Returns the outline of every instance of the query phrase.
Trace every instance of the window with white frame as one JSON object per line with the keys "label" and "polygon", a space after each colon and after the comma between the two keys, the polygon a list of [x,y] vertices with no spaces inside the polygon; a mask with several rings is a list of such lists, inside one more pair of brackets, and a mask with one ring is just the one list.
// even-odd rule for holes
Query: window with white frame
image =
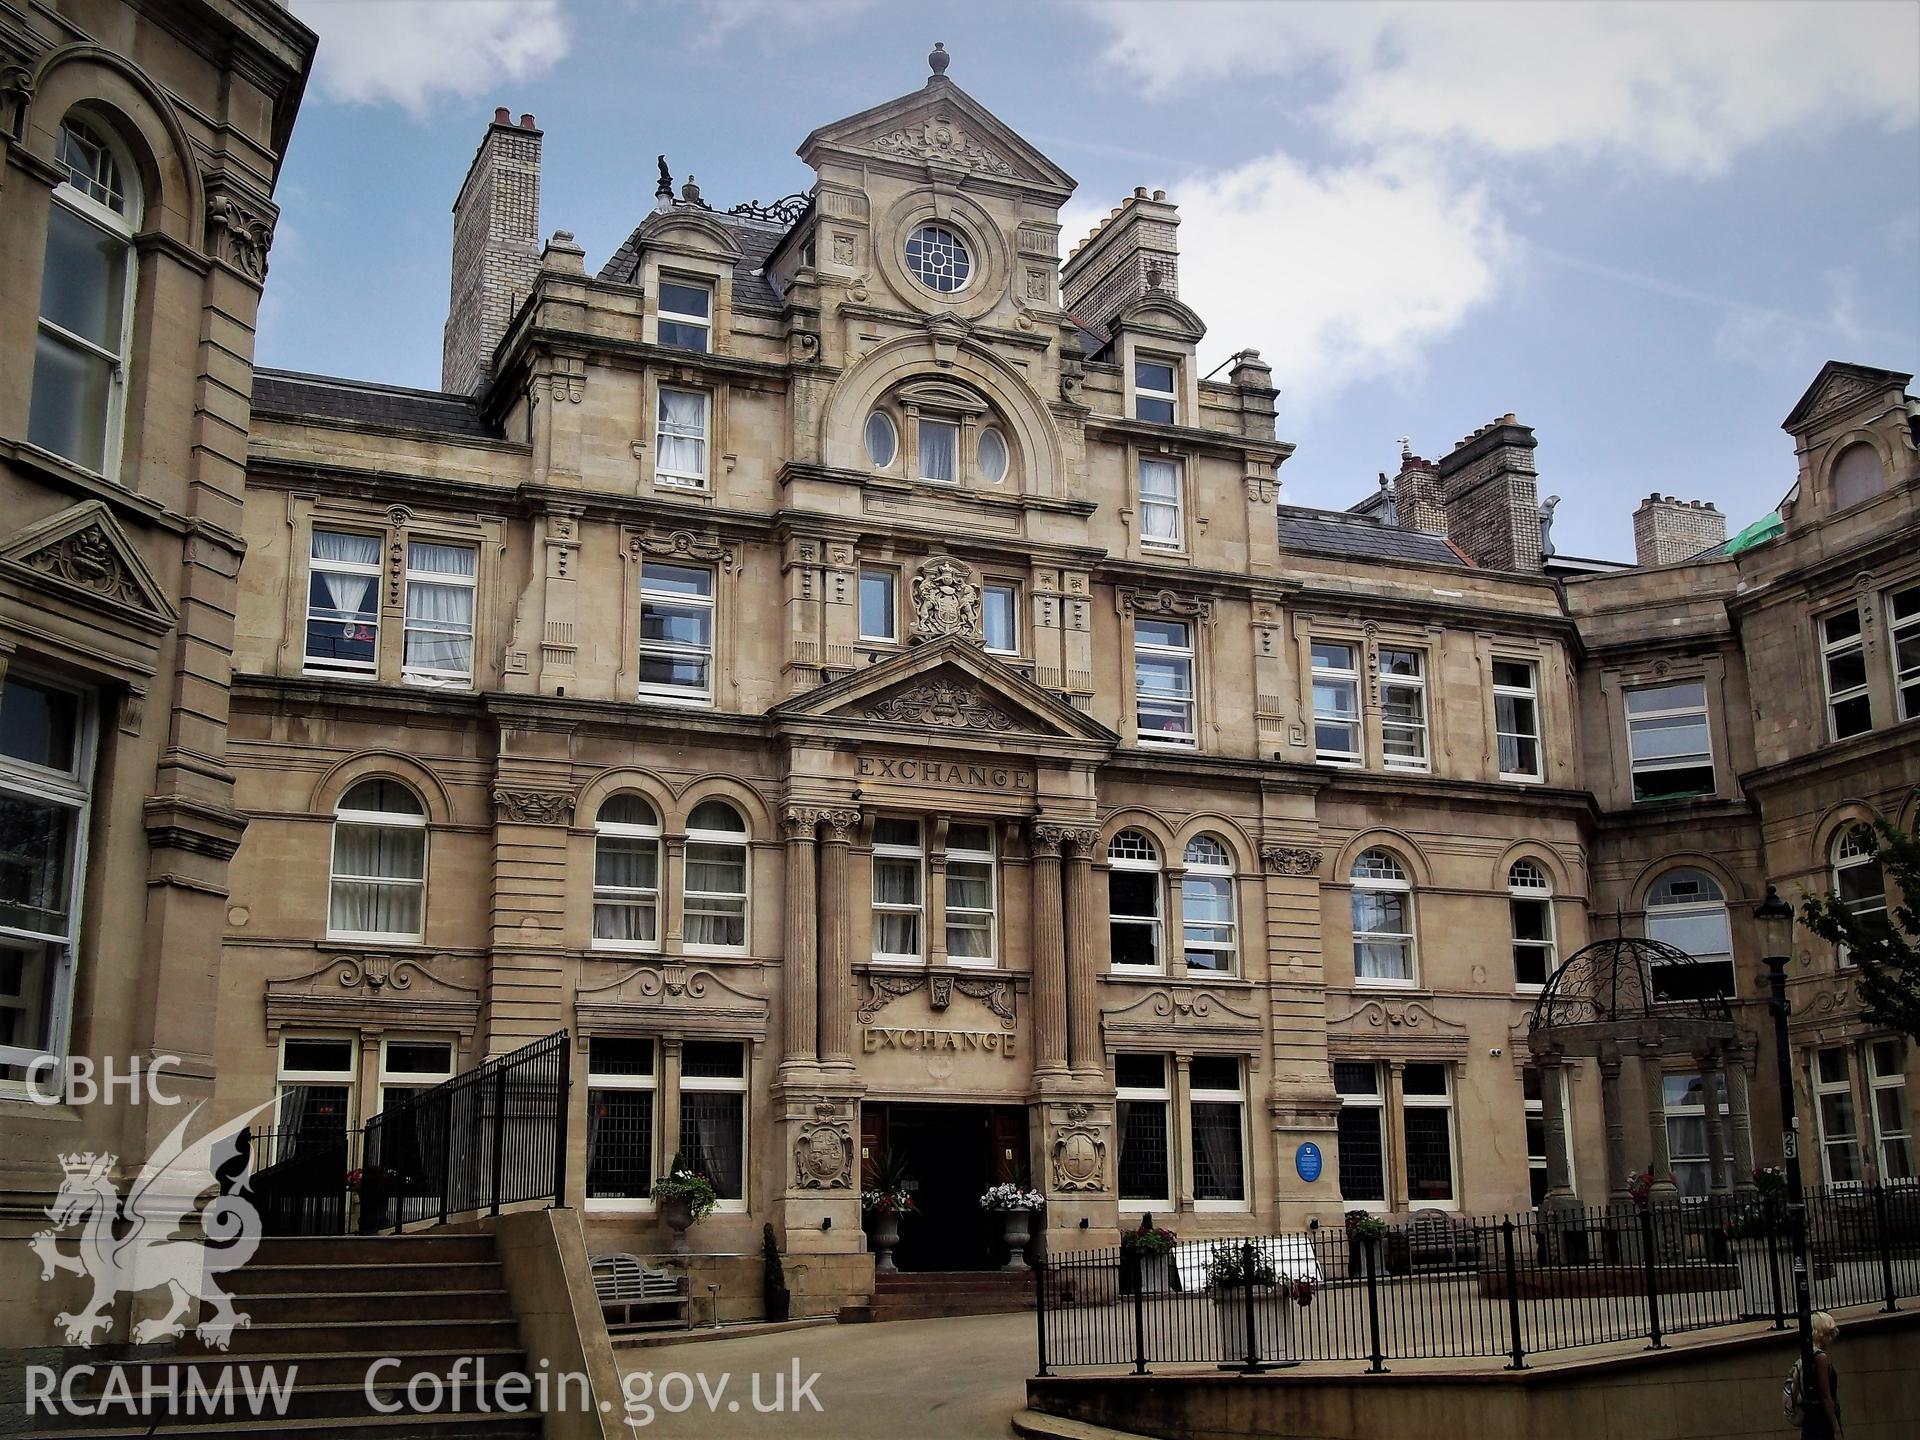
{"label": "window with white frame", "polygon": [[277,1131],[262,1154],[255,1155],[255,1165],[270,1165],[316,1149],[344,1145],[354,1123],[357,1076],[357,1046],[353,1040],[335,1036],[287,1036],[282,1037],[279,1051],[276,1090]]}
{"label": "window with white frame", "polygon": [[658,1089],[657,1048],[654,1039],[596,1034],[589,1042],[586,1166],[586,1196],[590,1205],[600,1201],[607,1208],[635,1208],[650,1203],[655,1164],[656,1109]]}
{"label": "window with white frame", "polygon": [[655,808],[639,794],[624,792],[608,797],[599,807],[595,821],[592,937],[594,948],[652,950],[659,946],[661,827]]}
{"label": "window with white frame", "polygon": [[107,127],[74,110],[59,126],[55,163],[62,176],[49,205],[27,435],[29,442],[98,474],[118,473],[137,273],[134,238],[142,222],[142,200],[134,165]]}
{"label": "window with white frame", "polygon": [[[1545,1111],[1545,1074],[1539,1067],[1527,1066],[1522,1071],[1524,1109],[1531,1202],[1536,1207],[1543,1203],[1550,1185],[1548,1138]],[[1563,1120],[1562,1136],[1565,1171],[1569,1186],[1573,1184],[1573,1159],[1569,1131]],[[1564,1070],[1555,1070],[1555,1075],[1560,1086],[1560,1108],[1563,1118],[1567,1112]]]}
{"label": "window with white frame", "polygon": [[1368,1209],[1386,1208],[1385,1127],[1385,1105],[1379,1065],[1369,1062],[1336,1061],[1333,1066],[1334,1086],[1340,1101],[1338,1124],[1340,1194],[1347,1205]]}
{"label": "window with white frame", "polygon": [[999,485],[1006,479],[1010,466],[1010,455],[1005,435],[996,427],[986,427],[980,433],[977,445],[978,472],[982,481],[991,485]]}
{"label": "window with white frame", "polygon": [[1425,678],[1425,651],[1385,646],[1379,651],[1380,717],[1384,763],[1390,768],[1425,770],[1428,766],[1428,729]]}
{"label": "window with white frame", "polygon": [[376,777],[356,781],[340,798],[335,811],[328,921],[328,938],[413,943],[422,939],[427,861],[427,818],[419,798],[407,786],[392,778]]}
{"label": "window with white frame", "polygon": [[925,852],[921,822],[915,818],[877,817],[873,829],[872,890],[873,958],[878,961],[915,962],[923,961]]}
{"label": "window with white frame", "polygon": [[995,963],[996,859],[992,826],[984,823],[950,823],[945,846],[945,931],[948,960],[955,965],[991,966]]}
{"label": "window with white frame", "polygon": [[1850,1052],[1842,1046],[1815,1051],[1810,1075],[1821,1151],[1822,1173],[1826,1184],[1856,1184],[1862,1179],[1858,1123],[1851,1080]]}
{"label": "window with white frame", "polygon": [[1356,765],[1362,763],[1360,695],[1356,645],[1316,640],[1311,645],[1311,659],[1316,758],[1321,764]]}
{"label": "window with white frame", "polygon": [[896,595],[897,579],[895,572],[884,569],[861,569],[858,579],[858,630],[860,640],[893,644],[898,638]]}
{"label": "window with white frame", "polygon": [[915,228],[904,245],[904,256],[907,269],[916,279],[938,293],[950,294],[965,288],[973,267],[967,243],[955,229],[940,224],[925,224]]}
{"label": "window with white frame", "polygon": [[1499,775],[1504,780],[1537,780],[1543,776],[1539,728],[1539,710],[1535,667],[1529,662],[1494,660],[1492,668]]}
{"label": "window with white frame", "polygon": [[933,483],[952,484],[958,480],[960,425],[954,421],[923,417],[917,421],[916,468],[919,479]]}
{"label": "window with white frame", "polygon": [[473,683],[473,642],[478,550],[474,546],[409,539],[407,553],[403,663],[403,680],[414,685],[463,688]]}
{"label": "window with white frame", "polygon": [[1868,1041],[1869,1076],[1879,1177],[1881,1183],[1914,1179],[1916,1174],[1913,1155],[1910,1116],[1906,1100],[1905,1077],[1906,1043],[1896,1037]]}
{"label": "window with white frame", "polygon": [[1829,739],[1838,741],[1872,729],[1871,701],[1859,608],[1851,606],[1820,621],[1822,668],[1825,689]]}
{"label": "window with white frame", "polygon": [[383,1112],[405,1103],[452,1078],[454,1071],[454,1045],[449,1041],[384,1036],[380,1044],[378,1108]]}
{"label": "window with white frame", "polygon": [[1189,622],[1150,616],[1134,617],[1134,654],[1137,739],[1141,745],[1196,747],[1193,631]]}
{"label": "window with white frame", "polygon": [[721,800],[706,800],[695,806],[688,817],[683,906],[684,941],[689,952],[743,952],[747,947],[747,914],[749,886],[747,826],[735,809]]}
{"label": "window with white frame", "polygon": [[713,291],[711,285],[670,280],[663,277],[659,285],[657,342],[663,346],[707,352],[711,350]]}
{"label": "window with white frame", "polygon": [[1181,890],[1185,959],[1187,970],[1231,974],[1236,968],[1235,878],[1231,855],[1223,842],[1214,835],[1199,835],[1186,845]]}
{"label": "window with white frame", "polygon": [[1016,656],[1021,652],[1018,619],[1018,588],[1015,584],[990,582],[982,587],[982,620],[984,648],[990,653]]}
{"label": "window with white frame", "polygon": [[1194,1056],[1189,1066],[1189,1112],[1193,1142],[1193,1192],[1197,1209],[1245,1207],[1248,1199],[1245,1170],[1245,1088],[1241,1061],[1235,1057]]}
{"label": "window with white frame", "polygon": [[1355,981],[1359,984],[1411,984],[1414,978],[1414,949],[1411,884],[1399,860],[1384,850],[1370,849],[1356,858],[1350,876],[1352,888],[1351,903]]}
{"label": "window with white frame", "polygon": [[304,668],[308,672],[372,676],[377,667],[382,538],[374,535],[315,527],[311,536]]}
{"label": "window with white frame", "polygon": [[709,392],[661,385],[658,389],[655,478],[661,483],[683,489],[705,489],[708,482],[708,450],[710,434],[712,398]]}
{"label": "window with white frame", "polygon": [[1653,969],[1656,997],[1661,1000],[1699,999],[1714,995],[1732,996],[1735,992],[1735,975],[1728,913],[1723,892],[1714,878],[1697,869],[1681,868],[1666,872],[1649,891],[1646,904],[1646,931],[1648,938],[1669,944],[1695,958],[1694,966],[1656,961]]}
{"label": "window with white frame", "polygon": [[1508,890],[1512,947],[1516,987],[1523,989],[1543,987],[1556,968],[1551,885],[1538,862],[1524,859],[1514,863],[1509,869]]}
{"label": "window with white frame", "polygon": [[1146,548],[1173,551],[1180,550],[1184,544],[1184,512],[1179,464],[1173,460],[1142,456],[1139,461],[1138,475],[1141,543]]}
{"label": "window with white frame", "polygon": [[1889,595],[1889,647],[1897,695],[1897,705],[1901,720],[1920,718],[1920,586]]}
{"label": "window with white frame", "polygon": [[1136,359],[1134,366],[1135,418],[1161,424],[1175,424],[1177,395],[1176,388],[1178,368],[1175,363],[1156,359]]}
{"label": "window with white frame", "polygon": [[729,1209],[743,1209],[746,1165],[746,1048],[741,1042],[688,1041],[683,1044],[679,1094],[679,1152],[685,1165],[711,1181],[722,1205]]}
{"label": "window with white frame", "polygon": [[891,416],[884,411],[876,410],[869,414],[864,430],[864,440],[870,463],[876,470],[891,467],[898,453],[898,430]]}
{"label": "window with white frame", "polygon": [[[1671,1072],[1662,1076],[1663,1094],[1670,1160],[1675,1184],[1683,1197],[1703,1197],[1711,1192],[1713,1174],[1706,1118],[1706,1085],[1699,1072]],[[1730,1187],[1732,1179],[1729,1112],[1725,1072],[1717,1075],[1716,1104],[1722,1138],[1721,1183]]]}
{"label": "window with white frame", "polygon": [[705,704],[711,701],[714,618],[714,573],[711,569],[647,560],[642,565],[638,689],[641,696]]}
{"label": "window with white frame", "polygon": [[1116,835],[1108,845],[1109,872],[1110,962],[1114,967],[1157,970],[1164,964],[1161,943],[1161,902],[1162,876],[1159,854],[1151,839],[1138,830],[1125,830]]}
{"label": "window with white frame", "polygon": [[[1871,827],[1861,824],[1845,828],[1833,841],[1831,862],[1833,890],[1857,923],[1870,931],[1883,932],[1889,929],[1889,910],[1883,866]],[[1853,964],[1845,946],[1840,946],[1838,956],[1841,965]]]}
{"label": "window with white frame", "polygon": [[[22,1083],[37,1060],[65,1055],[71,1009],[92,794],[94,727],[91,700],[84,694],[30,677],[16,662],[0,684],[0,1082]],[[38,1089],[64,1092],[63,1078],[42,1069],[35,1077]]]}
{"label": "window with white frame", "polygon": [[1455,1184],[1453,1107],[1449,1067],[1442,1063],[1407,1063],[1402,1074],[1402,1118],[1404,1133],[1408,1201],[1452,1208],[1459,1203]]}
{"label": "window with white frame", "polygon": [[1117,1170],[1121,1207],[1167,1208],[1171,1205],[1170,1124],[1171,1091],[1165,1055],[1116,1054],[1114,1058],[1117,1103],[1116,1122],[1119,1148]]}
{"label": "window with white frame", "polygon": [[1704,680],[1694,679],[1628,690],[1625,699],[1634,802],[1679,799],[1711,794],[1716,786]]}

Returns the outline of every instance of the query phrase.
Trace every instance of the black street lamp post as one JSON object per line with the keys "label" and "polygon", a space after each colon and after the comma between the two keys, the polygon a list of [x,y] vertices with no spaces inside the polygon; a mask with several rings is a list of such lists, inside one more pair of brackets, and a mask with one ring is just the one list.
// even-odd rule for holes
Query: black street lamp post
{"label": "black street lamp post", "polygon": [[1773,1020],[1782,1130],[1782,1150],[1786,1174],[1790,1239],[1793,1261],[1794,1292],[1803,1375],[1809,1384],[1814,1374],[1805,1197],[1801,1169],[1798,1119],[1789,1039],[1786,967],[1790,954],[1794,913],[1769,883],[1763,902],[1753,911],[1760,928],[1771,991],[1770,1010]]}

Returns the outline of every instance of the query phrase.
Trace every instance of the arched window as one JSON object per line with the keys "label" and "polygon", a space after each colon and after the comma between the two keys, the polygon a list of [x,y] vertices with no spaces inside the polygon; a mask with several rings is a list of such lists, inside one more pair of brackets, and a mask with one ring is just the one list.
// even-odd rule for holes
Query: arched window
{"label": "arched window", "polygon": [[1218,837],[1203,834],[1189,841],[1184,853],[1185,873],[1181,883],[1185,960],[1188,969],[1226,973],[1234,971],[1237,951],[1234,894],[1234,874],[1230,852]]}
{"label": "arched window", "polygon": [[1683,868],[1666,872],[1652,888],[1646,901],[1646,931],[1648,938],[1665,942],[1693,956],[1697,964],[1684,970],[1671,965],[1656,970],[1654,980],[1658,999],[1693,999],[1715,994],[1734,995],[1735,983],[1729,921],[1723,892],[1712,877],[1697,869]]}
{"label": "arched window", "polygon": [[595,857],[593,891],[593,940],[596,947],[654,949],[659,943],[660,821],[652,806],[638,794],[621,793],[604,800],[596,817]]}
{"label": "arched window", "polygon": [[748,858],[746,825],[735,810],[723,801],[709,800],[696,805],[689,817],[684,898],[684,934],[688,949],[744,951],[747,941]]}
{"label": "arched window", "polygon": [[989,427],[981,431],[978,443],[978,467],[980,478],[988,484],[998,485],[1004,480],[1008,472],[1010,460],[1006,439],[998,428]]}
{"label": "arched window", "polygon": [[918,227],[908,238],[905,248],[906,267],[914,277],[934,291],[948,295],[966,286],[972,268],[971,258],[965,240],[953,229],[943,225],[929,224]]}
{"label": "arched window", "polygon": [[1109,843],[1110,962],[1114,966],[1157,970],[1163,964],[1161,944],[1161,877],[1159,853],[1150,838],[1138,830],[1124,830]]}
{"label": "arched window", "polygon": [[1533,860],[1522,859],[1514,863],[1509,872],[1508,887],[1512,944],[1516,985],[1523,987],[1542,987],[1556,968],[1556,961],[1550,884],[1543,869]]}
{"label": "arched window", "polygon": [[884,469],[891,466],[896,458],[898,443],[898,433],[892,418],[885,411],[877,410],[870,413],[866,423],[864,434],[866,448],[870,462],[876,468]]}
{"label": "arched window", "polygon": [[394,941],[419,941],[423,932],[427,841],[426,816],[420,800],[406,785],[388,777],[363,778],[348,789],[335,808],[328,927],[329,937]]}
{"label": "arched window", "polygon": [[1858,503],[1883,490],[1887,482],[1886,468],[1879,454],[1872,445],[1863,441],[1847,446],[1836,460],[1831,472],[1831,482],[1835,508],[1842,508]]}
{"label": "arched window", "polygon": [[55,161],[63,175],[50,205],[28,432],[29,441],[98,474],[117,473],[136,273],[133,239],[141,221],[142,199],[131,158],[106,126],[76,109],[61,123]]}
{"label": "arched window", "polygon": [[[1875,848],[1873,830],[1864,823],[1847,828],[1834,838],[1831,849],[1832,888],[1857,922],[1870,929],[1883,930],[1888,926],[1888,907],[1883,866]],[[1852,964],[1843,945],[1838,951],[1841,965]]]}
{"label": "arched window", "polygon": [[1399,861],[1385,850],[1371,849],[1357,857],[1350,875],[1355,978],[1358,983],[1411,984],[1414,978],[1414,952],[1411,884]]}

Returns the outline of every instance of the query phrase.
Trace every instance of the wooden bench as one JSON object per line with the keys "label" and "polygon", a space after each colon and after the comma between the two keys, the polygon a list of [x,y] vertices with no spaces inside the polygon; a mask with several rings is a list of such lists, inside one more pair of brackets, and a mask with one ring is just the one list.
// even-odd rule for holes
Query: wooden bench
{"label": "wooden bench", "polygon": [[691,1311],[687,1277],[647,1267],[633,1254],[611,1254],[591,1260],[593,1283],[610,1331],[669,1327],[692,1328]]}

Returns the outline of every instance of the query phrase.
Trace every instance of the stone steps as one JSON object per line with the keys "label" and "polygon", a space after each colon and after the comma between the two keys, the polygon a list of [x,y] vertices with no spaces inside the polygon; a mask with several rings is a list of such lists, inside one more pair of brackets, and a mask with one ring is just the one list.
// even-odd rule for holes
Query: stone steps
{"label": "stone steps", "polygon": [[1034,1295],[1031,1271],[904,1272],[876,1275],[874,1294],[867,1305],[844,1307],[840,1313],[842,1323],[930,1318],[1015,1312],[1032,1308]]}

